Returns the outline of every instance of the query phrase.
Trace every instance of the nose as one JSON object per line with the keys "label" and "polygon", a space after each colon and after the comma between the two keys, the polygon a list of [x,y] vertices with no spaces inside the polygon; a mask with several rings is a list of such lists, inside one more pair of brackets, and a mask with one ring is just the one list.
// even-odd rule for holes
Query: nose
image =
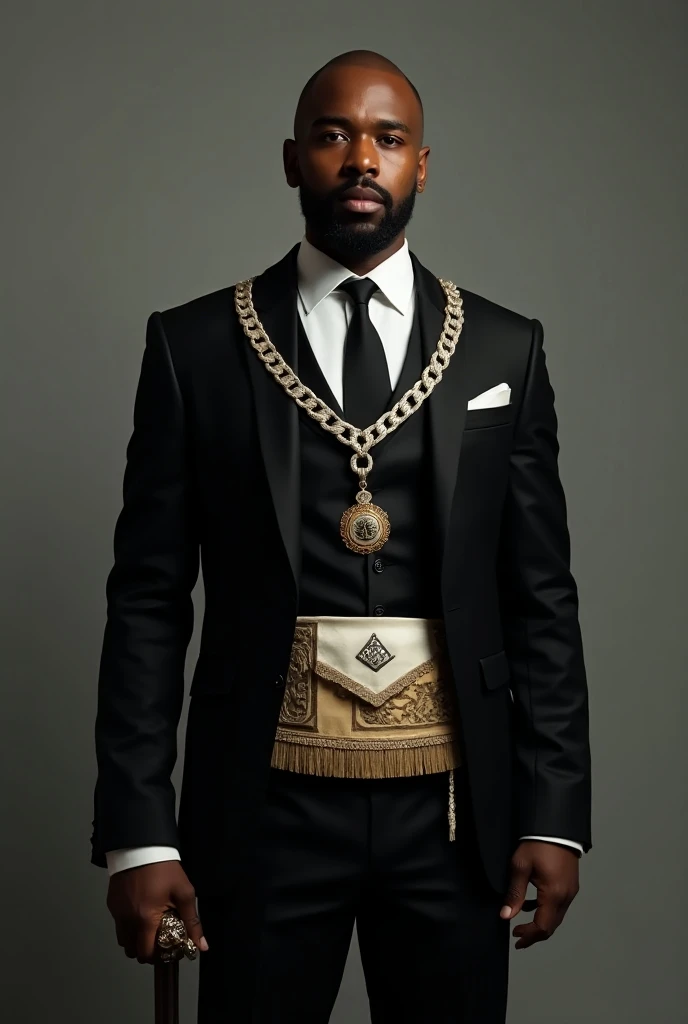
{"label": "nose", "polygon": [[343,170],[346,177],[361,176],[377,177],[379,173],[379,157],[373,139],[364,135],[360,135],[353,138],[347,148],[347,156]]}

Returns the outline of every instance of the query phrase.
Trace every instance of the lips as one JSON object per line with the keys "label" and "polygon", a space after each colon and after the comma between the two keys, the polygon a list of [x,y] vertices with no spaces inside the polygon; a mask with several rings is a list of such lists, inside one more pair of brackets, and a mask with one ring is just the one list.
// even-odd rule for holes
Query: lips
{"label": "lips", "polygon": [[368,188],[355,187],[349,189],[343,193],[341,198],[346,201],[351,199],[354,200],[369,201],[381,204],[383,200],[378,193],[373,190]]}
{"label": "lips", "polygon": [[354,187],[344,192],[340,198],[342,203],[346,209],[356,212],[363,213],[371,213],[376,211],[380,206],[384,205],[382,198],[374,190],[360,187]]}

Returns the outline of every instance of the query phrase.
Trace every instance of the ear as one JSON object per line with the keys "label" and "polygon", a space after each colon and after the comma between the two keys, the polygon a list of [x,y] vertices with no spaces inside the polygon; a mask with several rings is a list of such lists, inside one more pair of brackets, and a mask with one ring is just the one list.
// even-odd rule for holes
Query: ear
{"label": "ear", "polygon": [[285,175],[288,185],[292,188],[297,188],[301,183],[301,175],[298,161],[297,146],[295,140],[288,139],[283,142],[283,162]]}
{"label": "ear", "polygon": [[419,153],[418,166],[416,180],[417,191],[422,192],[426,186],[427,172],[427,162],[430,151],[430,147],[422,147]]}

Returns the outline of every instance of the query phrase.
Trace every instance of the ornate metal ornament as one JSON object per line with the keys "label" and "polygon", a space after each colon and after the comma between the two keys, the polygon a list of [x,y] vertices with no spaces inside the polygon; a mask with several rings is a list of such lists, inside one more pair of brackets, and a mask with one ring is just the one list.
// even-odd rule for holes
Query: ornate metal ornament
{"label": "ornate metal ornament", "polygon": [[186,929],[177,912],[173,910],[168,910],[163,914],[157,933],[157,943],[159,959],[163,962],[170,962],[186,957],[192,960],[196,958],[197,948],[192,939],[187,936]]}
{"label": "ornate metal ornament", "polygon": [[460,292],[450,280],[438,279],[446,298],[444,325],[436,348],[420,378],[399,400],[390,411],[384,414],[371,426],[361,429],[343,420],[308,388],[301,381],[277,350],[265,331],[252,302],[252,278],[236,283],[234,293],[235,309],[244,333],[263,364],[292,399],[325,430],[334,435],[336,439],[354,450],[349,464],[358,478],[359,489],[356,495],[356,504],[345,510],[340,521],[340,535],[347,548],[357,553],[367,554],[379,551],[389,538],[391,528],[387,513],[372,502],[372,494],[366,487],[373,465],[370,449],[404,422],[416,411],[439,383],[454,353],[463,324],[463,306]]}
{"label": "ornate metal ornament", "polygon": [[[340,523],[340,533],[347,547],[354,552],[365,554],[377,552],[383,547],[390,535],[390,523],[387,513],[377,505],[371,502],[370,492],[363,490],[358,492],[356,498],[357,504],[350,507],[343,513]],[[366,499],[361,495],[367,495]]]}
{"label": "ornate metal ornament", "polygon": [[372,633],[370,638],[355,657],[373,671],[376,672],[390,662],[394,657],[380,640],[375,633]]}

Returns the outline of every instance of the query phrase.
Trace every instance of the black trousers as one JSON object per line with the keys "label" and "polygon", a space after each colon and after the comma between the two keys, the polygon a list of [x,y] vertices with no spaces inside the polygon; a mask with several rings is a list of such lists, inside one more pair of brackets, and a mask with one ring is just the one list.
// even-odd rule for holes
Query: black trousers
{"label": "black trousers", "polygon": [[[461,770],[456,771],[457,839],[448,841],[448,774],[377,780],[318,777],[272,769],[258,852],[264,911],[260,929],[257,978],[249,1019],[252,1024],[327,1024],[336,1001],[355,922],[373,1024],[501,1024],[505,1021],[510,925],[498,917],[503,899],[487,884],[477,854]],[[205,1000],[202,969],[198,1020],[215,1020]],[[208,1000],[219,978],[205,987]]]}

